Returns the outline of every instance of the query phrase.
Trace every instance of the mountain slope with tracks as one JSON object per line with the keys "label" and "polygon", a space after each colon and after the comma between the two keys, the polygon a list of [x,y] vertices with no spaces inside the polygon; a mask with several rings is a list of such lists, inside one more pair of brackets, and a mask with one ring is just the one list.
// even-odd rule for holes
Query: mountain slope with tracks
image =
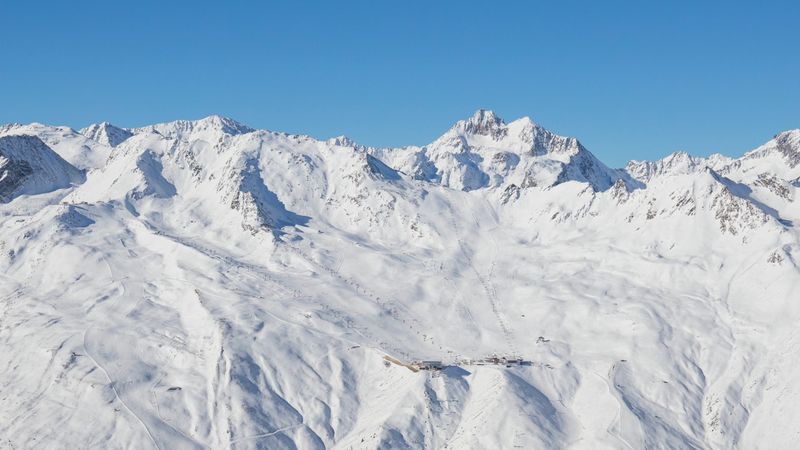
{"label": "mountain slope with tracks", "polygon": [[[424,147],[370,148],[343,137],[328,140],[255,129],[219,116],[126,129],[103,122],[80,131],[38,124],[0,126],[0,341],[6,351],[0,352],[0,447],[217,448],[716,448],[786,447],[796,441],[798,361],[800,218],[800,130],[787,131],[740,158],[697,158],[679,152],[657,162],[632,161],[623,169],[608,168],[576,139],[558,136],[525,117],[509,123],[482,109]],[[479,365],[477,361],[494,356],[522,359],[521,365]],[[412,361],[442,361],[443,370],[409,370]]]}

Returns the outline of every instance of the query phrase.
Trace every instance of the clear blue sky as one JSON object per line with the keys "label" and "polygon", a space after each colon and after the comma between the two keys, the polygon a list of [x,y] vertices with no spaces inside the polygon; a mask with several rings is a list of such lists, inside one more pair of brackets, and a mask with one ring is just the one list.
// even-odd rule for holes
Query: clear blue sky
{"label": "clear blue sky", "polygon": [[609,165],[619,166],[629,159],[657,158],[678,149],[701,155],[719,151],[735,156],[771,138],[776,132],[800,126],[800,2],[704,2],[530,1],[508,2],[384,1],[264,2],[151,1],[105,2],[4,2],[0,19],[0,122],[41,122],[79,127],[105,120],[125,127],[219,113],[258,128],[303,133],[322,138],[345,134],[364,144],[386,146],[427,143],[478,108],[490,108],[508,120],[527,115],[554,132],[577,137]]}

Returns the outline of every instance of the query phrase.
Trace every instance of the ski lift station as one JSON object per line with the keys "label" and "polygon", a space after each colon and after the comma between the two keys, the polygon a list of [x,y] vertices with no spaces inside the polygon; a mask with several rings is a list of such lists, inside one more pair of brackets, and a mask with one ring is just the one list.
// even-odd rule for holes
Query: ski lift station
{"label": "ski lift station", "polygon": [[516,356],[500,356],[494,355],[479,359],[464,358],[455,360],[452,364],[447,364],[440,360],[416,360],[409,363],[404,363],[387,355],[383,358],[392,363],[406,367],[415,372],[421,371],[437,371],[442,370],[448,367],[490,366],[503,366],[508,367],[530,365],[530,362]]}

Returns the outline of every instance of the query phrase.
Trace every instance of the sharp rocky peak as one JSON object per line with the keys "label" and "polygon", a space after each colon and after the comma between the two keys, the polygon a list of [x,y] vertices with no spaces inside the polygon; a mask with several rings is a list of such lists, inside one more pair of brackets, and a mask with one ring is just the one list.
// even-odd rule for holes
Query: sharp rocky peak
{"label": "sharp rocky peak", "polygon": [[355,141],[345,135],[341,135],[333,138],[328,139],[328,144],[335,146],[346,147],[350,147],[355,148],[359,146]]}
{"label": "sharp rocky peak", "polygon": [[454,130],[464,134],[470,134],[497,137],[505,127],[505,122],[491,110],[479,109],[469,119],[460,121],[455,125]]}

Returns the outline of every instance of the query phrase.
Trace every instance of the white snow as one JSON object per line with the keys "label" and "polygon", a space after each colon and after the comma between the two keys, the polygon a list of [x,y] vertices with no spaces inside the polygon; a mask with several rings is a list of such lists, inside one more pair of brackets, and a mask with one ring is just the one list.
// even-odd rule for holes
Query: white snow
{"label": "white snow", "polygon": [[[800,437],[798,322],[800,318],[799,224],[800,131],[785,132],[742,158],[696,158],[679,152],[657,162],[631,162],[624,170],[607,168],[575,139],[555,135],[526,117],[509,123],[482,109],[427,146],[384,149],[362,147],[345,137],[328,140],[257,130],[220,116],[127,129],[103,123],[80,131],[37,124],[0,127],[0,448],[590,448],[792,448]],[[454,363],[493,355],[521,356],[527,364],[511,367]],[[440,360],[450,366],[441,371],[413,371],[383,359],[387,355],[399,361]]]}

